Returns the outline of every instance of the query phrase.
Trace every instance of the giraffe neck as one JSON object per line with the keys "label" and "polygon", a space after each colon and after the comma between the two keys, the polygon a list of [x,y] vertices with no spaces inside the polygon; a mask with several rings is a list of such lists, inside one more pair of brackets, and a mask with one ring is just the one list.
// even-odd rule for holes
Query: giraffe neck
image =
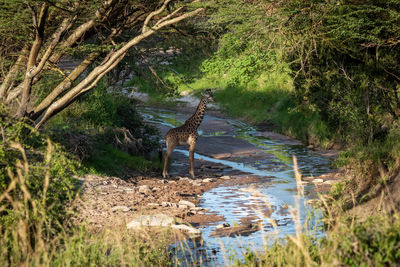
{"label": "giraffe neck", "polygon": [[190,128],[194,131],[196,131],[201,123],[204,117],[205,110],[206,108],[207,100],[204,96],[200,101],[198,105],[194,114],[183,124]]}

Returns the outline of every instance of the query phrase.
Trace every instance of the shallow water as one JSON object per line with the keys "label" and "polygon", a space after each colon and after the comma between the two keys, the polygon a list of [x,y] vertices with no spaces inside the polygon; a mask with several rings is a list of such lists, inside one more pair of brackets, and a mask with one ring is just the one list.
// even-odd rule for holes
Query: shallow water
{"label": "shallow water", "polygon": [[[293,166],[293,156],[297,157],[300,172],[305,176],[316,176],[330,172],[330,160],[310,151],[304,145],[290,145],[264,137],[255,128],[237,120],[216,118],[212,116],[206,116],[205,121],[221,120],[228,125],[225,129],[208,129],[199,131],[200,136],[230,136],[246,140],[267,155],[263,158],[247,155],[243,157],[239,156],[226,159],[216,159],[206,155],[195,154],[195,158],[222,164],[239,171],[246,175],[254,175],[260,178],[255,183],[226,186],[220,186],[204,193],[199,206],[224,216],[226,220],[202,227],[202,243],[188,242],[185,246],[191,248],[190,252],[179,249],[181,244],[172,249],[177,253],[181,265],[191,265],[201,262],[202,266],[228,265],[232,264],[232,255],[237,259],[242,259],[248,248],[257,251],[262,251],[264,246],[271,244],[278,238],[283,238],[287,235],[296,233],[295,219],[290,211],[292,208],[298,212],[301,226],[312,230],[314,235],[323,235],[321,228],[317,222],[320,217],[319,211],[314,210],[306,204],[307,199],[315,196],[312,185],[304,185],[304,196],[297,196],[297,188]],[[146,121],[169,127],[180,126],[188,115],[162,109],[142,108],[140,110]],[[225,222],[235,226],[244,223],[262,224],[262,229],[247,236],[237,237],[212,237],[215,226]],[[188,156],[187,150],[178,148],[174,150]]]}

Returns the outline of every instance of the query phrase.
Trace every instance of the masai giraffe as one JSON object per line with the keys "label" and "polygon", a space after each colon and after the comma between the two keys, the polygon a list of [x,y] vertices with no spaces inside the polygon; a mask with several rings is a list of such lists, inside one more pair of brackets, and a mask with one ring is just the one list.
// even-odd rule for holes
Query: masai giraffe
{"label": "masai giraffe", "polygon": [[168,175],[167,167],[168,169],[168,160],[172,152],[176,146],[189,144],[190,175],[194,178],[194,152],[196,143],[198,136],[197,130],[203,119],[206,107],[207,101],[215,102],[211,89],[206,89],[203,94],[203,96],[200,101],[195,112],[183,125],[176,128],[170,129],[165,136],[166,146],[166,152],[164,160],[163,176],[165,179]]}

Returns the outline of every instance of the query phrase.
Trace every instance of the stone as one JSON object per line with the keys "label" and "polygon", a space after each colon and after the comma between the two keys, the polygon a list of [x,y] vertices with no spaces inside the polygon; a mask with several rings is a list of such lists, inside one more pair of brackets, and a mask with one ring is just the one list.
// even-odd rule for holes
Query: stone
{"label": "stone", "polygon": [[155,214],[153,215],[142,215],[136,218],[127,224],[127,228],[130,229],[138,227],[146,226],[157,227],[164,227],[173,225],[175,223],[175,219],[173,217],[163,214]]}
{"label": "stone", "polygon": [[188,209],[188,207],[189,206],[180,204],[179,203],[178,208],[183,209]]}
{"label": "stone", "polygon": [[169,207],[173,205],[172,204],[171,202],[163,202],[162,201],[161,206],[165,207]]}
{"label": "stone", "polygon": [[147,206],[153,207],[157,207],[161,205],[157,203],[148,203]]}
{"label": "stone", "polygon": [[163,184],[167,184],[169,182],[167,180],[163,179],[159,181]]}
{"label": "stone", "polygon": [[202,184],[200,182],[196,181],[197,182],[193,182],[192,185],[195,186],[202,186]]}
{"label": "stone", "polygon": [[152,191],[148,185],[143,185],[138,187],[139,191],[138,189],[139,193],[141,193],[147,195],[152,193]]}
{"label": "stone", "polygon": [[205,178],[207,179],[203,179],[202,182],[205,183],[213,182],[216,180],[213,178]]}
{"label": "stone", "polygon": [[183,181],[190,182],[193,180],[187,177],[182,177],[178,179],[180,180],[178,181]]}
{"label": "stone", "polygon": [[224,224],[220,224],[216,226],[216,229],[221,229],[230,227],[232,226],[228,223],[222,223]]}
{"label": "stone", "polygon": [[117,211],[128,212],[132,210],[132,209],[126,206],[115,206],[111,208],[111,211],[115,212]]}
{"label": "stone", "polygon": [[185,205],[191,208],[195,208],[196,206],[195,204],[189,201],[183,200],[181,200],[177,203],[180,205]]}
{"label": "stone", "polygon": [[316,183],[322,183],[325,181],[322,179],[318,178],[316,179],[315,179],[311,182]]}
{"label": "stone", "polygon": [[221,176],[220,179],[228,180],[232,178],[231,177],[227,175],[223,175],[225,176]]}
{"label": "stone", "polygon": [[187,232],[190,235],[200,236],[202,234],[201,230],[195,228],[187,225],[181,224],[177,224],[179,225],[172,225],[171,228]]}

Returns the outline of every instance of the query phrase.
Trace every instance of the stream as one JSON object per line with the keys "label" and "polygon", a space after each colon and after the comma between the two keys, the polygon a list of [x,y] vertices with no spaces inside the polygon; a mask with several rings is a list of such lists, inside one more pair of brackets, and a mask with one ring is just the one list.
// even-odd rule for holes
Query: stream
{"label": "stream", "polygon": [[[297,193],[297,187],[293,164],[293,155],[297,158],[299,169],[303,176],[317,176],[331,172],[330,159],[308,149],[298,141],[257,129],[238,120],[213,116],[207,113],[199,129],[200,136],[196,145],[195,162],[195,175],[201,177],[209,162],[220,166],[218,175],[227,175],[233,178],[223,184],[204,193],[200,201],[199,206],[219,215],[223,215],[225,220],[217,222],[198,226],[202,231],[202,241],[190,240],[184,244],[177,244],[172,249],[176,255],[175,263],[184,266],[200,265],[202,266],[231,265],[234,260],[242,260],[248,250],[262,252],[265,246],[271,245],[276,240],[296,233],[296,218],[292,214],[299,214],[298,219],[303,228],[307,228],[314,236],[321,236],[323,233],[319,224],[320,212],[307,204],[307,200],[316,197],[313,183],[304,185],[304,195],[299,197]],[[164,109],[142,106],[137,108],[146,121],[156,125],[163,136],[172,127],[180,126],[192,114]],[[235,237],[225,236],[213,237],[217,225],[228,223],[232,226],[247,224],[261,225],[261,229],[243,236]],[[170,167],[170,175],[188,175],[188,152],[186,147],[177,147],[172,154],[172,161]],[[246,182],[240,182],[250,177],[254,178]]]}

